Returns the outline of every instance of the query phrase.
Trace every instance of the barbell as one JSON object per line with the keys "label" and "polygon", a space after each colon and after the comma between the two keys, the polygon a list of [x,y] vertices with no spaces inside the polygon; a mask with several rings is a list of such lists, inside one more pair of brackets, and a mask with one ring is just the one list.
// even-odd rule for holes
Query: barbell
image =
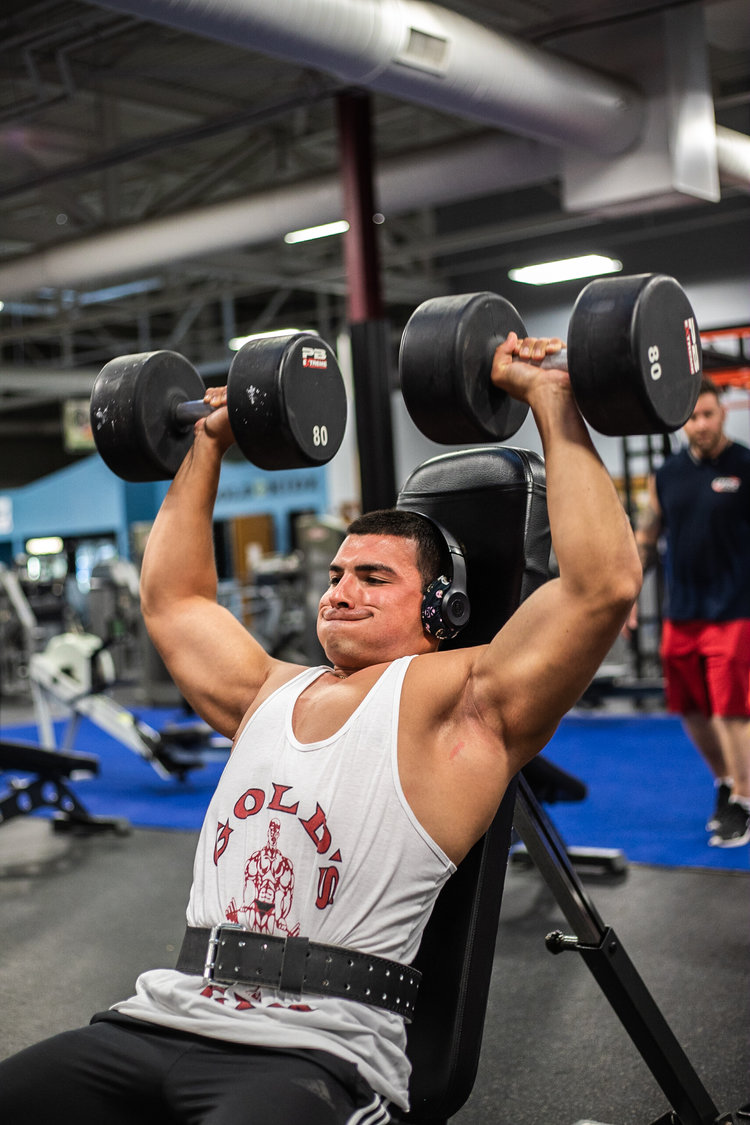
{"label": "barbell", "polygon": [[[699,393],[702,370],[701,348],[695,316],[685,293],[673,278],[658,273],[595,279],[584,287],[575,303],[569,324],[567,350],[547,356],[541,366],[567,369],[575,399],[584,418],[595,429],[608,436],[670,433],[680,428],[690,417]],[[522,337],[529,335],[514,305],[495,293],[481,292],[427,299],[410,316],[400,341],[399,366],[402,392],[409,413],[422,434],[441,444],[499,441],[509,438],[521,427],[529,408],[492,384],[490,374],[495,350],[512,330]]]}
{"label": "barbell", "polygon": [[[291,332],[287,334],[260,336],[246,342],[232,360],[227,381],[227,402],[232,432],[243,455],[262,469],[273,470],[318,466],[327,463],[340,448],[346,424],[347,402],[344,382],[332,349],[315,333]],[[175,475],[193,442],[195,422],[213,412],[203,400],[206,384],[191,363],[177,351],[161,350],[117,357],[105,364],[94,383],[90,405],[90,421],[97,450],[110,469],[121,478],[133,482],[168,479]]]}

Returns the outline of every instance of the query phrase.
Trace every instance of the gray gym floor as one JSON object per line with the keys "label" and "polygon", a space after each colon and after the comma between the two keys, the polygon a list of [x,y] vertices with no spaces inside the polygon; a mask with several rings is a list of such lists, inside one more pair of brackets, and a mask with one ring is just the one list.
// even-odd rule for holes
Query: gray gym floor
{"label": "gray gym floor", "polygon": [[[87,1022],[92,1013],[131,993],[136,974],[143,968],[172,964],[181,937],[196,834],[136,829],[131,836],[78,839],[56,834],[39,818],[21,817],[0,827],[0,1058],[57,1031]],[[512,865],[507,878],[481,1062],[474,1093],[453,1121],[458,1125],[570,1125],[582,1121],[622,1125],[649,1125],[669,1109],[668,1104],[578,953],[551,956],[543,942],[548,931],[569,928],[539,873]],[[591,877],[584,883],[601,917],[616,931],[720,1112],[734,1110],[750,1101],[750,919],[748,913],[750,873],[661,869],[631,865],[623,880],[616,882]]]}

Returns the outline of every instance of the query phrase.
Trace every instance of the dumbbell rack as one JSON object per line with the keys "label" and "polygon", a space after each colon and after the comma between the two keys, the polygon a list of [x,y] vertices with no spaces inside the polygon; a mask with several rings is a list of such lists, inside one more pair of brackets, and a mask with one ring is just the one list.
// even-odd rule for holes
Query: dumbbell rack
{"label": "dumbbell rack", "polygon": [[579,952],[673,1109],[652,1125],[739,1125],[750,1120],[748,1107],[720,1114],[613,929],[603,922],[581,883],[557,831],[523,776],[519,775],[513,825],[576,935],[568,937],[558,931],[546,936],[547,947],[553,954],[571,950]]}

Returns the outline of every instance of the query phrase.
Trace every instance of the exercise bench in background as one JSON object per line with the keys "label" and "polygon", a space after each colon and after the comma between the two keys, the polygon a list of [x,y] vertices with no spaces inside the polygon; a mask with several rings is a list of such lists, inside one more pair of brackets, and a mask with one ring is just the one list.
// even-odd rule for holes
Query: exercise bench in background
{"label": "exercise bench in background", "polygon": [[104,641],[92,634],[68,632],[52,637],[43,651],[32,655],[29,666],[29,679],[40,742],[48,750],[58,749],[53,720],[53,711],[63,709],[67,715],[67,722],[58,747],[64,754],[70,751],[77,737],[81,721],[85,719],[146,761],[162,778],[184,780],[191,770],[199,769],[212,762],[226,762],[231,746],[230,740],[219,735],[197,717],[190,721],[169,723],[157,730],[107,693],[116,686],[115,665]]}
{"label": "exercise bench in background", "polygon": [[0,740],[0,825],[20,815],[26,815],[39,808],[52,808],[57,813],[52,820],[54,831],[68,831],[84,834],[111,832],[121,835],[130,832],[130,824],[126,819],[92,816],[70,786],[69,781],[95,776],[99,771],[99,759],[78,753],[53,751],[18,741]]}
{"label": "exercise bench in background", "polygon": [[[720,1115],[613,930],[603,923],[581,883],[561,839],[522,771],[506,793],[492,824],[441,891],[423,937],[415,964],[423,974],[415,1017],[408,1027],[407,1050],[412,1063],[411,1110],[401,1119],[414,1125],[444,1125],[461,1109],[471,1093],[478,1066],[505,877],[513,829],[517,832],[575,934],[554,933],[546,938],[551,953],[574,949],[582,956],[673,1109],[655,1125],[713,1125],[745,1121],[744,1110]],[[488,643],[520,603],[549,577],[550,542],[543,461],[533,453],[493,444],[434,457],[414,470],[398,496],[399,508],[420,512],[442,525],[461,545],[466,559],[467,591],[472,607],[470,623],[456,639],[442,643],[446,649]]]}

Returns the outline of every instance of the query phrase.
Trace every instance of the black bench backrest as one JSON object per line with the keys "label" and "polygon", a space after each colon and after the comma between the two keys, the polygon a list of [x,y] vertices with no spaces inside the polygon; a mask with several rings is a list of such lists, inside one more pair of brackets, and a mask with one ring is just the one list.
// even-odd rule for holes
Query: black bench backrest
{"label": "black bench backrest", "polygon": [[[511,832],[516,783],[512,783],[487,834],[475,846],[441,892],[427,926],[415,964],[424,973],[414,1022],[408,1027],[408,1052],[412,1065],[411,1110],[404,1120],[437,1125],[456,1113],[467,1100],[474,1083],[479,1057]],[[445,649],[488,643],[523,599],[549,577],[550,545],[543,460],[534,453],[500,446],[482,446],[434,457],[415,469],[399,494],[398,507],[418,511],[437,520],[460,542],[466,557],[468,594],[472,609],[470,623],[458,637],[441,645]]]}

